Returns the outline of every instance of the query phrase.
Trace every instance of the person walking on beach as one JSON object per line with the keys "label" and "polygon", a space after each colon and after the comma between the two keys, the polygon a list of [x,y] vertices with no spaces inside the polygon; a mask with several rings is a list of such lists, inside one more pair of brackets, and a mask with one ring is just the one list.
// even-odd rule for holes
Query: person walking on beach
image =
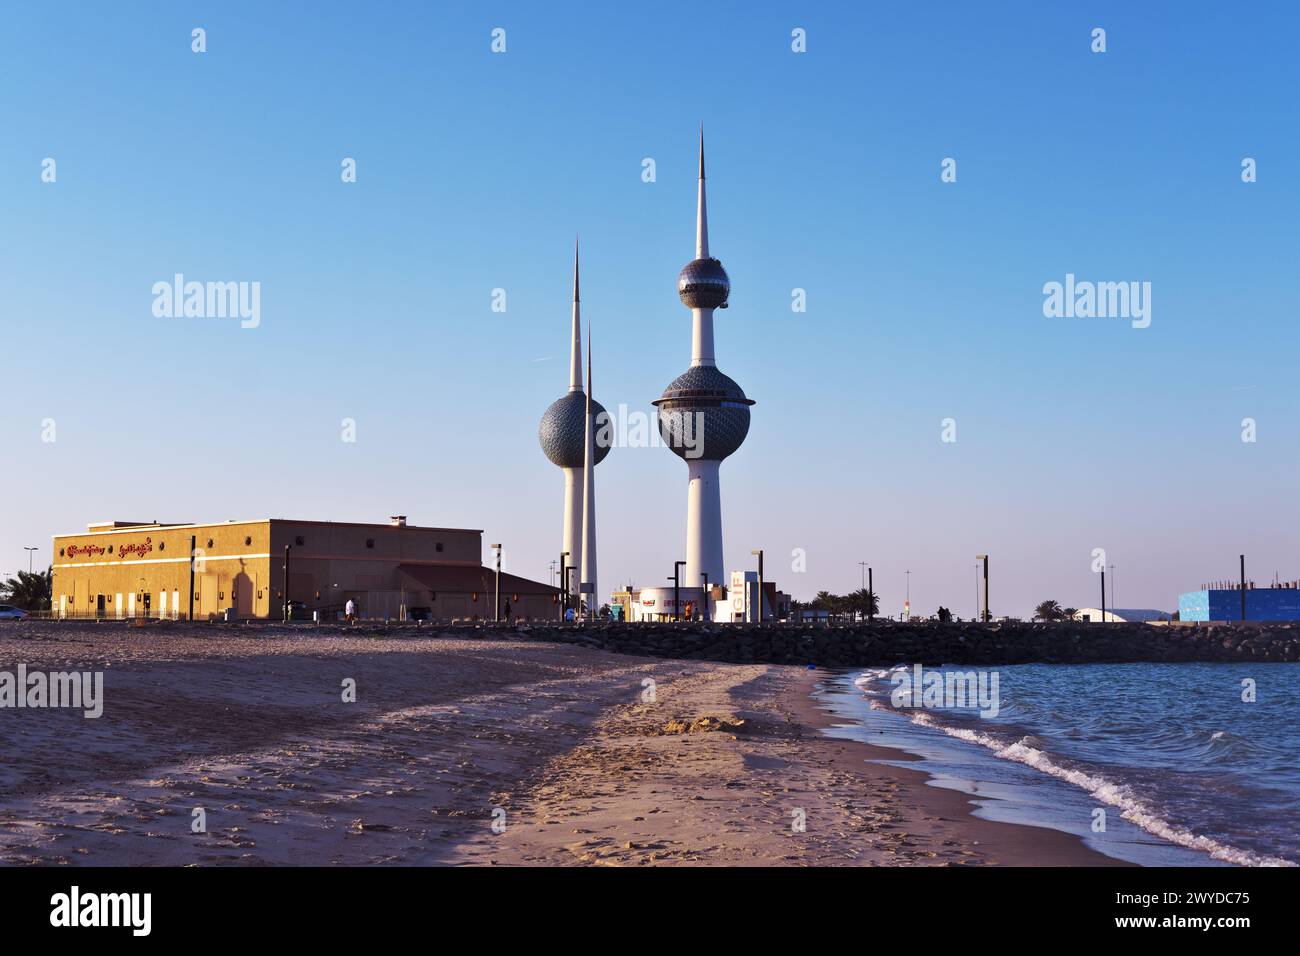
{"label": "person walking on beach", "polygon": [[349,598],[346,603],[345,608],[345,621],[350,624],[355,620],[356,610],[356,606],[353,599]]}

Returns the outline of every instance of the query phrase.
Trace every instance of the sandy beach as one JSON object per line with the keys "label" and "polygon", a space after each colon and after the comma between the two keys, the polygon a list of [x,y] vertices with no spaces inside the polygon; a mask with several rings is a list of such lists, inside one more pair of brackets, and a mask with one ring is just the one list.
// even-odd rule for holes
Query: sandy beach
{"label": "sandy beach", "polygon": [[[923,773],[868,761],[901,754],[820,734],[830,721],[811,696],[821,672],[788,666],[727,664],[632,657],[567,645],[427,636],[411,630],[247,627],[27,624],[0,628],[0,670],[103,670],[104,715],[91,720],[75,709],[0,709],[0,863],[120,865],[1111,865],[1115,862],[1061,832],[976,819],[965,795],[927,785]],[[191,831],[200,808],[207,832]],[[355,702],[344,702],[349,683],[355,682]]]}

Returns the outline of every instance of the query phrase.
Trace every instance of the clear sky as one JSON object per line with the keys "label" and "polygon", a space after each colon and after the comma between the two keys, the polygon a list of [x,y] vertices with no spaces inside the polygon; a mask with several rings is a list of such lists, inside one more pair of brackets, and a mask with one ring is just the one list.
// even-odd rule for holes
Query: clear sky
{"label": "clear sky", "polygon": [[[886,614],[900,611],[908,569],[914,610],[973,613],[976,552],[992,554],[992,611],[1024,615],[1044,597],[1081,607],[1099,601],[1091,549],[1106,548],[1120,606],[1176,607],[1178,592],[1235,572],[1242,551],[1256,580],[1300,576],[1297,531],[1300,159],[1298,9],[1293,3],[1035,3],[439,4],[173,3],[9,5],[0,34],[0,318],[3,328],[0,572],[26,566],[25,544],[49,562],[50,536],[102,519],[214,520],[267,516],[468,526],[506,544],[506,568],[545,581],[561,540],[562,477],[537,446],[539,416],[566,388],[572,237],[583,235],[583,309],[595,332],[595,397],[642,411],[689,362],[691,316],[675,297],[675,274],[693,254],[696,136],[706,126],[712,249],[732,276],[731,308],[717,316],[718,364],[757,401],[747,443],[721,468],[727,566],[750,567],[750,548],[766,549],[768,577],[797,597],[856,588],[869,560]],[[601,588],[662,582],[684,550],[686,467],[665,448],[616,448],[597,473]],[[261,327],[241,330],[236,320],[154,317],[152,285],[179,272],[194,280],[261,282]],[[1151,282],[1151,327],[1105,318],[1045,318],[1043,286],[1072,272],[1081,280]],[[340,182],[342,158],[356,158],[358,182]],[[191,52],[192,28],[207,29],[207,53]],[[943,158],[957,160],[957,182],[939,181]],[[1242,183],[1243,158],[1257,160],[1258,182]],[[1106,29],[1106,53],[1091,53],[1093,27]],[[807,53],[791,51],[793,29],[806,29]],[[492,312],[492,289],[506,289],[507,312]],[[943,419],[956,419],[956,442],[940,441]],[[44,158],[56,160],[57,182],[41,182]],[[791,311],[794,288],[806,289],[807,312]],[[1256,419],[1257,442],[1241,441],[1245,417]],[[356,420],[356,442],[341,441],[343,418]],[[496,27],[506,30],[506,53],[489,48]],[[656,160],[656,182],[641,181],[644,158]]]}

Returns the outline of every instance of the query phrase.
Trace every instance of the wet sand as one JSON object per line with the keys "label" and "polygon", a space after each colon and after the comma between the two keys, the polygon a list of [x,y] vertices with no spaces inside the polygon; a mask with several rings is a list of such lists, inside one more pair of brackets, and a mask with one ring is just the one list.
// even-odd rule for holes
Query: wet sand
{"label": "wet sand", "polygon": [[[104,716],[86,720],[79,710],[0,709],[0,864],[185,865],[675,865],[1111,865],[1115,862],[1061,832],[976,819],[961,793],[928,786],[922,773],[866,761],[901,755],[818,733],[831,719],[810,696],[819,673],[792,667],[649,659],[563,645],[423,636],[431,632],[258,627],[25,624],[0,628],[0,670],[104,670]],[[356,681],[356,702],[343,702],[346,681]],[[192,832],[200,808],[207,832]]]}

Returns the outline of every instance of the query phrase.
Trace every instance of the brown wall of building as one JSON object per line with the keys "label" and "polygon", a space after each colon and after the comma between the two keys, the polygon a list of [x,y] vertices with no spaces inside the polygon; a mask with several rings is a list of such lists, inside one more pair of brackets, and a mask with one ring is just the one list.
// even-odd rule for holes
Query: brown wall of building
{"label": "brown wall of building", "polygon": [[[401,606],[428,606],[398,569],[402,564],[481,569],[482,537],[480,530],[265,519],[202,525],[112,527],[54,538],[54,612],[76,617],[187,616],[189,612],[189,556],[191,535],[195,536],[194,616],[201,621],[233,607],[241,618],[279,618],[283,604],[285,546],[289,544],[289,598],[330,619],[352,597],[364,617],[398,617]],[[491,595],[439,592],[433,604],[434,618],[492,618]],[[513,614],[544,618],[551,616],[549,598],[527,595],[512,607]]]}

